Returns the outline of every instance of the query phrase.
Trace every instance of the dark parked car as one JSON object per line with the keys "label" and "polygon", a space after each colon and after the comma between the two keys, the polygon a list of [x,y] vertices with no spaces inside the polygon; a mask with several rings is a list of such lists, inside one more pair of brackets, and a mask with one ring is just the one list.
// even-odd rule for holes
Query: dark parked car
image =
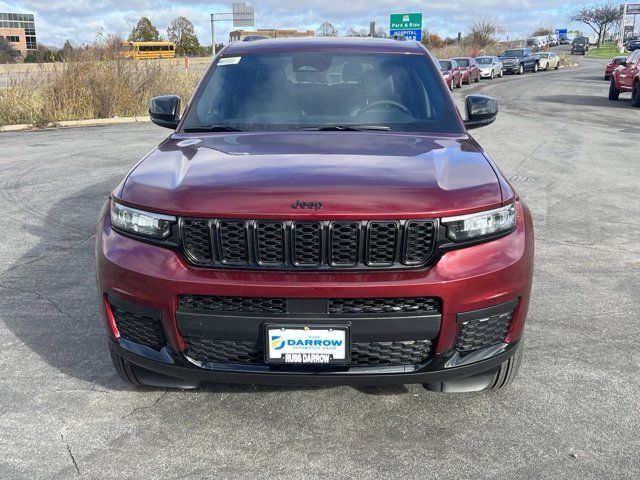
{"label": "dark parked car", "polygon": [[640,107],[640,49],[637,49],[617,68],[612,72],[609,94],[609,100],[618,100],[620,93],[627,92],[631,92],[631,102],[634,107]]}
{"label": "dark parked car", "polygon": [[589,39],[586,37],[577,37],[572,41],[571,46],[571,54],[578,54],[585,55],[589,50]]}
{"label": "dark parked car", "polygon": [[472,82],[480,82],[480,69],[475,59],[471,57],[460,57],[458,58],[454,58],[451,60],[455,60],[459,67],[462,74],[462,82],[468,84]]}
{"label": "dark parked car", "polygon": [[539,66],[538,60],[533,52],[527,48],[520,48],[518,49],[511,49],[504,51],[500,57],[499,57],[502,62],[504,72],[522,74],[528,70],[529,70],[537,73]]}
{"label": "dark parked car", "polygon": [[626,47],[628,51],[632,52],[638,49],[640,49],[640,39],[634,39],[636,40],[631,40],[628,42]]}
{"label": "dark parked car", "polygon": [[627,58],[626,54],[625,56],[619,56],[615,57],[606,65],[605,69],[604,80],[610,80],[612,72],[619,66],[625,62]]}
{"label": "dark parked car", "polygon": [[452,60],[440,60],[438,61],[445,83],[449,86],[450,90],[462,87],[462,74],[455,60],[451,59]]}
{"label": "dark parked car", "polygon": [[310,38],[237,42],[227,45],[211,65],[182,115],[179,96],[154,97],[149,111],[153,122],[173,132],[126,175],[106,202],[99,216],[95,248],[99,299],[113,365],[123,380],[132,384],[183,388],[196,387],[201,381],[305,385],[380,385],[420,383],[429,390],[449,392],[501,389],[513,380],[522,356],[524,327],[531,290],[534,240],[531,213],[492,160],[466,130],[492,124],[498,112],[496,99],[478,94],[466,97],[466,120],[462,120],[435,61],[420,43],[387,39],[338,39]]}

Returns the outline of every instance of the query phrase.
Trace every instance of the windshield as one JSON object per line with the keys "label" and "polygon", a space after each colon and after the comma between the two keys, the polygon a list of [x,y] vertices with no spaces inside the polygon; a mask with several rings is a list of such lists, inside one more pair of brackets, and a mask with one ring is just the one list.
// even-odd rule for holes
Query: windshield
{"label": "windshield", "polygon": [[205,131],[238,130],[244,131],[318,129],[351,130],[366,129],[423,132],[460,133],[462,129],[438,70],[434,68],[425,56],[388,54],[297,53],[257,54],[221,58],[204,80],[186,116],[183,126],[184,131]]}
{"label": "windshield", "polygon": [[493,60],[493,58],[491,57],[477,57],[476,60],[478,64],[492,64]]}
{"label": "windshield", "polygon": [[450,70],[451,68],[451,63],[450,61],[446,61],[440,60],[439,63],[441,70],[445,71],[446,70]]}
{"label": "windshield", "polygon": [[588,41],[584,38],[577,38],[573,40],[574,45],[575,44],[582,45],[586,43]]}
{"label": "windshield", "polygon": [[524,56],[523,50],[517,49],[513,50],[506,50],[502,55],[502,57],[520,57]]}
{"label": "windshield", "polygon": [[468,59],[460,58],[461,59],[456,58],[455,60],[460,67],[467,67],[471,64],[470,63]]}

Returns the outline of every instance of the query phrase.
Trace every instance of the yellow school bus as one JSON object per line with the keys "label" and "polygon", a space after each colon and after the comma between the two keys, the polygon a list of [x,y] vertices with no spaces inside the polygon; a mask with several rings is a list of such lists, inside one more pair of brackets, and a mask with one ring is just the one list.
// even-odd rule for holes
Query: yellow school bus
{"label": "yellow school bus", "polygon": [[176,54],[175,49],[175,44],[171,42],[137,42],[127,41],[122,43],[122,48],[120,53],[123,57],[130,58],[137,60],[144,59],[175,58]]}

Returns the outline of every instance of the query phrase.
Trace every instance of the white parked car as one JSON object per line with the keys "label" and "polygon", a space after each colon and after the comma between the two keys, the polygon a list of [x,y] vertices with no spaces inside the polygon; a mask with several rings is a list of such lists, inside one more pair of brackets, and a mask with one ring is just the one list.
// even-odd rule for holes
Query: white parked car
{"label": "white parked car", "polygon": [[503,66],[501,60],[496,56],[483,56],[479,57],[476,57],[476,60],[480,69],[480,78],[488,78],[492,79],[496,77],[503,77]]}

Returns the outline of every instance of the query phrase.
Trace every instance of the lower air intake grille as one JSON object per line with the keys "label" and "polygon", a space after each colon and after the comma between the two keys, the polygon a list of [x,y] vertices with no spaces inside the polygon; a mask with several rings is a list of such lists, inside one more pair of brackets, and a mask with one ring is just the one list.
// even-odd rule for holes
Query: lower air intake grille
{"label": "lower air intake grille", "polygon": [[159,350],[166,345],[166,340],[159,319],[149,317],[126,311],[111,304],[111,308],[121,337],[130,341]]}
{"label": "lower air intake grille", "polygon": [[388,366],[411,365],[423,363],[428,359],[431,351],[431,340],[416,340],[413,341],[379,342],[357,343],[353,343],[351,350],[351,364],[362,366]]}
{"label": "lower air intake grille", "polygon": [[[429,359],[432,344],[430,340],[414,340],[412,341],[380,342],[365,342],[353,343],[351,347],[351,361],[350,366],[390,366],[413,365],[423,363]],[[264,363],[264,346],[260,343],[237,341],[204,339],[200,337],[184,337],[187,347],[186,354],[194,360],[204,363],[241,364],[258,365]]]}
{"label": "lower air intake grille", "polygon": [[329,299],[329,314],[356,314],[379,313],[387,313],[438,312],[440,308],[438,299],[427,297],[418,297],[414,298],[383,298]]}
{"label": "lower air intake grille", "polygon": [[458,352],[467,352],[495,345],[504,341],[514,313],[510,312],[492,316],[484,319],[475,319],[464,322],[460,325],[460,332],[455,347]]}
{"label": "lower air intake grille", "polygon": [[232,297],[189,295],[181,295],[179,298],[179,307],[183,310],[199,310],[225,312],[250,313],[286,313],[286,300],[281,298]]}

